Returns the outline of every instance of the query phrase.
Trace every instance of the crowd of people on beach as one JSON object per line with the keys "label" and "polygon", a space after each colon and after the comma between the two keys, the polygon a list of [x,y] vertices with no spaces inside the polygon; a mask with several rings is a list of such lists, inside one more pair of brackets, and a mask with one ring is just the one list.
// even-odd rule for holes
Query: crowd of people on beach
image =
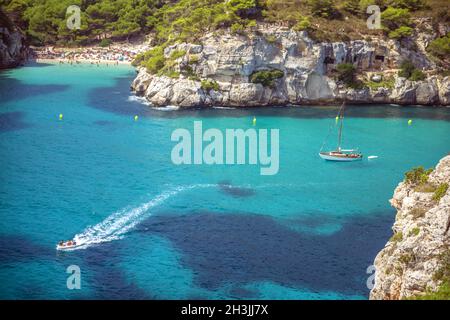
{"label": "crowd of people on beach", "polygon": [[113,65],[117,65],[120,63],[130,63],[138,53],[145,51],[148,47],[144,46],[136,46],[132,47],[122,46],[118,47],[95,47],[73,48],[59,48],[53,47],[37,48],[33,48],[34,53],[36,60],[55,60],[62,64],[66,63],[71,64],[77,64],[83,62],[88,62],[92,64],[109,63]]}

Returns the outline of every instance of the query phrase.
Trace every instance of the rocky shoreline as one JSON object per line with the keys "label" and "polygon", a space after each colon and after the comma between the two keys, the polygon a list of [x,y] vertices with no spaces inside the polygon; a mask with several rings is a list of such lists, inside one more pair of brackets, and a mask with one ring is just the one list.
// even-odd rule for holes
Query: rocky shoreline
{"label": "rocky shoreline", "polygon": [[[433,172],[424,174],[428,176],[428,179],[421,175],[419,184],[406,181],[400,183],[394,193],[391,203],[397,210],[396,220],[393,226],[394,235],[375,259],[375,285],[370,294],[370,299],[378,300],[383,299],[393,300],[415,298],[438,291],[445,281],[449,282],[448,275],[450,271],[450,198],[450,154],[441,160]],[[435,196],[439,191],[439,197]]]}
{"label": "rocky shoreline", "polygon": [[[280,28],[264,27],[246,35],[216,34],[209,34],[198,40],[200,44],[180,43],[167,47],[164,51],[164,58],[168,61],[176,54],[177,58],[171,61],[172,72],[177,76],[158,74],[151,74],[143,67],[139,67],[137,76],[131,87],[136,95],[145,97],[153,106],[175,105],[181,107],[231,106],[236,107],[324,104],[345,100],[349,103],[360,104],[389,104],[412,105],[450,106],[450,77],[441,77],[437,71],[438,67],[426,55],[425,46],[434,38],[425,34],[418,34],[411,43],[402,43],[398,41],[372,37],[368,40],[360,40],[347,42],[317,43],[310,39],[306,32]],[[337,80],[334,73],[337,65],[342,63],[352,63],[357,68],[360,79],[373,85],[357,89],[349,88]],[[426,78],[421,81],[411,81],[397,75],[400,63],[406,59],[413,61],[416,67],[424,72]],[[273,80],[270,85],[252,82],[252,77],[257,71],[282,71],[282,76]],[[205,81],[214,84],[213,88],[204,86]]]}

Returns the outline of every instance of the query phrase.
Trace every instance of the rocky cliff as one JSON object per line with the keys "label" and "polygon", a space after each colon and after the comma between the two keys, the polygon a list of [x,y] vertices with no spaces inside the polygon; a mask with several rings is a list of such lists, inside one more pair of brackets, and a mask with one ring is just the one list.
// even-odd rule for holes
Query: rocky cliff
{"label": "rocky cliff", "polygon": [[391,203],[398,211],[393,228],[394,234],[383,250],[378,254],[375,260],[376,275],[375,280],[375,285],[370,294],[370,299],[402,299],[420,296],[426,293],[435,292],[445,281],[449,282],[450,264],[450,192],[448,186],[450,182],[450,155],[445,157],[440,161],[435,170],[426,177],[428,173],[421,174],[419,178],[421,183],[401,182],[396,189]]}
{"label": "rocky cliff", "polygon": [[[428,59],[423,49],[430,39],[422,35],[417,37],[412,44],[372,37],[369,41],[363,40],[347,42],[317,43],[311,40],[306,33],[281,28],[265,27],[245,35],[218,34],[209,34],[200,39],[198,44],[183,43],[174,45],[165,49],[164,56],[168,60],[174,52],[186,53],[172,62],[172,69],[177,77],[149,74],[145,68],[139,68],[137,77],[131,86],[137,95],[144,96],[154,105],[177,105],[182,107],[203,106],[246,106],[329,103],[338,100],[345,100],[355,103],[393,103],[397,104],[450,105],[450,78],[437,76],[435,64]],[[361,82],[368,82],[374,85],[352,90],[336,80],[335,70],[337,65],[342,63],[353,63],[357,68]],[[416,66],[428,75],[424,81],[411,81],[397,76],[399,64],[406,59],[413,61]],[[282,70],[282,76],[265,85],[252,81],[252,75],[261,70]],[[201,80],[211,81],[217,85],[214,89],[202,87]]]}
{"label": "rocky cliff", "polygon": [[19,65],[24,62],[27,58],[28,54],[28,50],[25,44],[25,38],[23,34],[17,29],[6,15],[0,9],[0,69],[14,67]]}

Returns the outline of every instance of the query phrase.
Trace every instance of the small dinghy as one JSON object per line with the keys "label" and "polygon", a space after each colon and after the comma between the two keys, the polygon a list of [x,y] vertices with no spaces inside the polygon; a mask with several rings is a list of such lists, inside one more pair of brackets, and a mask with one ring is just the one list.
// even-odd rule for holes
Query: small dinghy
{"label": "small dinghy", "polygon": [[[324,143],[318,155],[323,159],[329,161],[338,161],[345,162],[354,161],[358,161],[363,159],[363,155],[356,150],[351,149],[347,150],[341,148],[343,127],[344,113],[345,101],[342,105],[336,118],[336,125],[340,124],[339,125],[338,136],[338,145],[336,150],[323,152],[323,147],[325,146],[326,140]],[[331,130],[329,133],[330,134]]]}
{"label": "small dinghy", "polygon": [[74,240],[69,240],[67,241],[61,241],[57,244],[56,249],[59,250],[68,250],[76,248],[81,246],[82,245],[78,243]]}

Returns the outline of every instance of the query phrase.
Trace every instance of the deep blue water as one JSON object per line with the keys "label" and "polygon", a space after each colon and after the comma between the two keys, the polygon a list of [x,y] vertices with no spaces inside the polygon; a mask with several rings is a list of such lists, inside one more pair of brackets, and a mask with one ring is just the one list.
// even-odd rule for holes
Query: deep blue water
{"label": "deep blue water", "polygon": [[[390,236],[395,213],[388,203],[395,187],[409,168],[419,165],[430,167],[450,151],[450,109],[440,108],[397,107],[393,106],[348,107],[343,141],[347,147],[358,147],[366,155],[378,155],[379,159],[354,163],[327,163],[317,155],[337,112],[337,107],[263,108],[232,110],[218,109],[181,111],[153,110],[132,98],[128,89],[135,70],[126,66],[110,67],[54,65],[38,64],[0,73],[0,276],[2,283],[0,298],[5,299],[186,299],[367,299],[366,270]],[[280,129],[280,170],[276,176],[261,176],[258,166],[245,165],[223,166],[175,166],[170,158],[172,148],[171,133],[176,128],[192,129],[194,120],[203,120],[203,128],[251,128],[254,115],[257,119],[256,129]],[[76,236],[86,241],[86,248],[68,252],[57,252],[54,247],[58,240]],[[81,290],[68,290],[66,267],[77,264],[81,270]]]}

